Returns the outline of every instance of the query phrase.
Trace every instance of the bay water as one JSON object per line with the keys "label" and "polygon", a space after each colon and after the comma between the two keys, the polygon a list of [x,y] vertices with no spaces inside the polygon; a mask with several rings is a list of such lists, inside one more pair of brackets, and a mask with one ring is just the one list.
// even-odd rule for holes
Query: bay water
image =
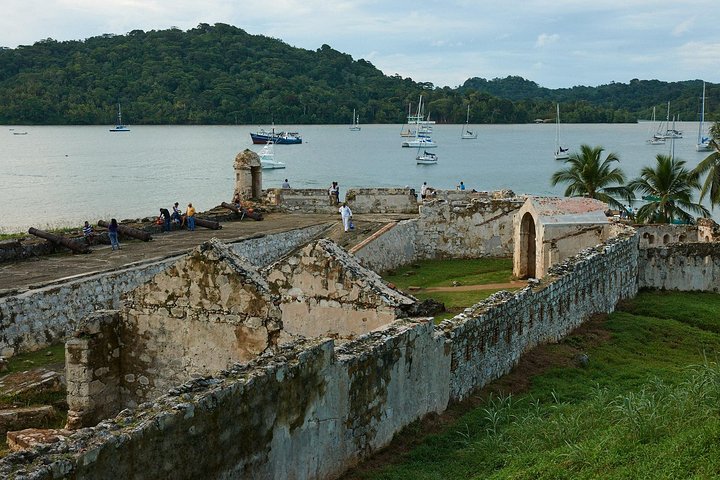
{"label": "bay water", "polygon": [[[233,158],[247,147],[258,152],[262,145],[252,145],[249,133],[259,128],[251,126],[130,126],[131,132],[109,132],[109,126],[0,126],[0,233],[24,231],[29,227],[48,228],[81,225],[86,219],[94,224],[99,219],[157,216],[161,207],[169,208],[177,200],[183,208],[191,201],[199,212],[231,200],[234,183]],[[562,195],[564,186],[551,187],[550,176],[564,164],[554,159],[555,124],[474,125],[470,127],[479,134],[477,139],[461,139],[462,125],[434,125],[433,139],[439,146],[431,150],[439,156],[437,165],[416,165],[416,148],[401,148],[400,125],[361,125],[361,131],[350,131],[346,125],[276,126],[276,130],[298,131],[304,139],[301,145],[275,145],[275,159],[286,164],[285,169],[263,171],[263,188],[279,187],[286,177],[295,188],[327,188],[333,180],[340,183],[341,198],[349,187],[411,187],[418,190],[423,182],[440,189],[454,188],[462,180],[468,189],[485,190],[510,189],[519,194]],[[670,153],[671,142],[656,147],[645,143],[655,126],[648,123],[630,124],[562,124],[560,142],[575,152],[581,144],[598,145],[620,156],[620,166],[630,179],[636,177],[643,166],[653,165],[656,153]],[[690,169],[709,154],[696,152],[697,124],[687,122],[678,125],[685,137],[674,141],[675,157],[686,160]]]}

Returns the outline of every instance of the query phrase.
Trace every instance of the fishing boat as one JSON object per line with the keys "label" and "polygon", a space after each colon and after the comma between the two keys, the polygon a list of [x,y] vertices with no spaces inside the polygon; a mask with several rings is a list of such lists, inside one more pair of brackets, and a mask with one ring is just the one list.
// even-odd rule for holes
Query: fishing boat
{"label": "fishing boat", "polygon": [[280,132],[276,133],[274,130],[269,132],[262,129],[257,132],[251,132],[250,134],[253,144],[266,144],[269,142],[276,144],[302,144],[302,139],[297,132]]}
{"label": "fishing boat", "polygon": [[356,116],[356,112],[354,108],[353,110],[353,122],[351,126],[349,128],[350,131],[359,131],[362,129],[359,125],[359,116]]}
{"label": "fishing boat", "polygon": [[129,132],[130,130],[127,126],[122,123],[122,119],[121,106],[119,102],[117,105],[118,108],[117,113],[117,121],[115,127],[110,129],[109,131],[112,132]]}
{"label": "fishing boat", "polygon": [[430,164],[437,164],[438,158],[436,154],[430,152],[424,151],[416,156],[416,160],[417,164],[429,165]]}
{"label": "fishing boat", "polygon": [[268,141],[264,147],[258,153],[260,160],[262,169],[282,169],[286,168],[285,163],[276,160],[274,154],[274,144],[272,141]]}
{"label": "fishing boat", "polygon": [[463,127],[463,129],[461,133],[461,139],[476,139],[477,137],[477,133],[470,130],[469,127],[469,114],[470,106],[468,103],[467,110],[466,121]]}
{"label": "fishing boat", "polygon": [[557,160],[564,160],[569,158],[569,148],[565,148],[561,145],[560,140],[560,123],[559,102],[556,106],[556,137],[554,158]]}
{"label": "fishing boat", "polygon": [[700,152],[703,151],[708,151],[712,150],[710,142],[710,138],[705,135],[704,126],[705,99],[705,82],[703,82],[703,88],[701,106],[700,118],[698,130],[698,137],[696,145],[696,151]]}

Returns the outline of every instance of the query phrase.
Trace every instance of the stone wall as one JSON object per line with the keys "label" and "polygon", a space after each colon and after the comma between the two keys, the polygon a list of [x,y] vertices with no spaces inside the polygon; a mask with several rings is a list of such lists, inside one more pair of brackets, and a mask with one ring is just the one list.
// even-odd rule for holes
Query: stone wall
{"label": "stone wall", "polygon": [[411,220],[405,220],[387,225],[363,242],[354,247],[351,251],[360,263],[370,269],[377,272],[385,272],[402,266],[410,264],[420,258],[417,250],[418,226],[419,222],[416,218]]}
{"label": "stone wall", "polygon": [[[354,214],[383,213],[417,214],[418,210],[417,198],[413,190],[408,188],[358,188],[347,190],[343,200],[348,203]],[[327,189],[270,189],[265,192],[265,199],[269,204],[277,206],[283,210],[291,212],[308,213],[337,213],[339,206],[334,203],[329,196]],[[341,204],[343,201],[342,190],[341,192]]]}
{"label": "stone wall", "polygon": [[429,413],[443,411],[450,401],[464,399],[474,390],[510,370],[524,351],[541,342],[555,341],[595,313],[612,312],[617,301],[637,294],[637,235],[627,231],[621,236],[553,267],[547,278],[517,294],[499,294],[434,327],[429,319],[397,321],[387,327],[338,346],[329,340],[315,340],[283,347],[275,355],[267,354],[245,365],[237,365],[213,377],[201,378],[171,389],[167,395],[92,428],[76,432],[66,442],[7,457],[0,462],[0,475],[9,478],[20,470],[38,480],[67,476],[78,479],[103,478],[278,478],[309,479],[332,478],[385,445],[405,426]]}
{"label": "stone wall", "polygon": [[652,225],[637,225],[634,227],[638,230],[639,236],[639,246],[641,249],[646,248],[652,248],[665,245],[672,243],[677,243],[705,241],[710,240],[701,240],[698,231],[700,227],[692,225],[678,225],[654,224]]}
{"label": "stone wall", "polygon": [[[0,355],[11,356],[21,352],[33,351],[62,341],[77,329],[79,320],[97,310],[118,308],[121,295],[137,287],[159,272],[164,270],[177,260],[179,256],[171,256],[166,258],[142,263],[112,271],[75,277],[70,280],[61,280],[22,291],[10,291],[0,295]],[[327,226],[319,225],[271,235],[257,236],[231,244],[234,250],[257,266],[264,266],[322,234]]]}
{"label": "stone wall", "polygon": [[714,242],[674,244],[653,248],[645,248],[640,251],[638,266],[638,284],[640,288],[649,288],[686,291],[720,291],[720,243]]}
{"label": "stone wall", "polygon": [[68,428],[77,428],[96,425],[101,420],[112,417],[121,409],[122,401],[120,387],[122,375],[120,361],[120,318],[118,310],[110,311],[100,310],[82,320],[82,325],[73,338],[66,342],[66,376],[68,397]]}
{"label": "stone wall", "polygon": [[272,205],[276,205],[285,211],[297,213],[324,213],[329,214],[338,212],[339,205],[335,204],[328,194],[328,189],[270,189],[265,191],[265,200]]}

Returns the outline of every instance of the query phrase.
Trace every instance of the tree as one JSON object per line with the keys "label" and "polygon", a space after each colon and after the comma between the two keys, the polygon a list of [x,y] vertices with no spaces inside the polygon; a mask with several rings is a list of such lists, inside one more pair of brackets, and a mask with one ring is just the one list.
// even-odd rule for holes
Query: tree
{"label": "tree", "polygon": [[720,205],[720,122],[715,122],[710,129],[711,140],[710,144],[714,151],[698,164],[692,172],[699,176],[706,175],[700,191],[700,200],[709,195],[710,206]]}
{"label": "tree", "polygon": [[620,162],[619,157],[614,153],[608,153],[604,160],[600,160],[604,149],[600,146],[592,147],[583,143],[579,152],[572,153],[569,158],[563,161],[567,167],[554,173],[550,179],[553,186],[562,183],[568,184],[564,194],[568,196],[581,196],[600,200],[615,208],[625,209],[619,199],[629,199],[632,193],[624,186],[625,176],[622,170],[618,167],[613,166],[614,162]]}
{"label": "tree", "polygon": [[693,190],[700,189],[698,174],[688,171],[684,166],[686,162],[667,155],[657,154],[655,167],[643,167],[639,177],[628,184],[628,188],[634,192],[640,192],[647,203],[639,209],[636,216],[639,222],[656,223],[672,223],[676,220],[691,224],[694,220],[693,214],[699,214],[705,217],[709,216],[709,211],[702,205],[692,201]]}

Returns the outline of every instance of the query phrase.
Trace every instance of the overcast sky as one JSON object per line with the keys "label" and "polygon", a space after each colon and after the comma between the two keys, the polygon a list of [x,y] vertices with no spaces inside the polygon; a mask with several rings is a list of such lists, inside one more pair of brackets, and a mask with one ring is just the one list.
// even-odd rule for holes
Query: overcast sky
{"label": "overcast sky", "polygon": [[720,31],[717,20],[718,0],[552,0],[502,1],[424,0],[411,2],[403,0],[43,0],[2,0],[3,13],[0,17],[0,46],[29,45],[41,39],[78,40],[107,33],[124,34],[135,29],[149,30],[175,27],[187,30],[201,23],[228,23],[249,32],[281,39],[291,46],[315,50],[324,43],[357,59],[364,58],[389,75],[397,74],[441,86],[457,87],[470,77],[496,78],[516,74],[548,88],[606,84],[612,81],[626,83],[633,78],[669,81],[700,79],[720,84]]}

